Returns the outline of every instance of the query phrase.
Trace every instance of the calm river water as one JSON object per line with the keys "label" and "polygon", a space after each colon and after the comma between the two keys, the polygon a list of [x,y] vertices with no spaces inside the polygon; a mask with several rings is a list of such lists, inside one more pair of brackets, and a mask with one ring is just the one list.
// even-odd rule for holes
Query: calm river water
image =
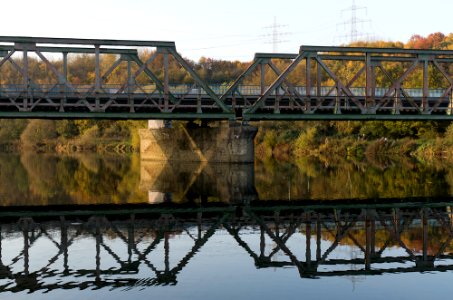
{"label": "calm river water", "polygon": [[25,153],[21,155],[0,154],[0,299],[299,299],[418,299],[446,297],[453,292],[453,167],[444,161],[421,163],[405,158],[380,158],[369,161],[356,161],[340,158],[302,160],[291,163],[268,161],[247,165],[143,162],[138,156],[81,154],[64,156]]}

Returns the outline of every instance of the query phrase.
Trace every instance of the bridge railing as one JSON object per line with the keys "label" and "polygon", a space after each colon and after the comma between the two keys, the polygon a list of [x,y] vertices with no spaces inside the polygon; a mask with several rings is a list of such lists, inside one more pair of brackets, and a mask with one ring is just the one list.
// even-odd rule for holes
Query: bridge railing
{"label": "bridge railing", "polygon": [[[73,84],[71,89],[64,84],[46,84],[30,86],[22,84],[0,84],[0,97],[17,96],[24,93],[30,92],[32,96],[43,96],[43,95],[59,97],[63,95],[70,96],[74,96],[78,94],[94,95],[99,94],[121,94],[125,95],[130,94],[159,94],[156,85],[150,84],[141,85],[137,84],[129,89],[123,89],[123,84],[103,84],[100,91],[94,91],[93,86],[88,84],[77,85]],[[173,95],[202,96],[210,96],[207,92],[201,88],[190,84],[175,84],[169,86],[169,90]],[[338,93],[334,86],[329,86],[321,87],[318,94],[318,88],[312,87],[309,94],[305,86],[295,86],[292,88],[301,95],[308,97],[316,98],[317,95],[322,96],[337,96]],[[261,87],[257,85],[242,85],[237,88],[238,95],[259,97],[261,94]],[[434,98],[439,98],[444,97],[450,90],[446,88],[428,89],[428,96]],[[409,97],[423,97],[423,88],[405,88],[404,90]],[[208,87],[219,96],[223,95],[229,88],[227,85],[215,84]],[[354,87],[349,89],[356,97],[366,97],[366,87]],[[383,97],[389,89],[385,87],[376,87],[373,94],[377,97]],[[269,95],[274,96],[280,96],[285,95],[286,91],[283,87],[275,90]]]}

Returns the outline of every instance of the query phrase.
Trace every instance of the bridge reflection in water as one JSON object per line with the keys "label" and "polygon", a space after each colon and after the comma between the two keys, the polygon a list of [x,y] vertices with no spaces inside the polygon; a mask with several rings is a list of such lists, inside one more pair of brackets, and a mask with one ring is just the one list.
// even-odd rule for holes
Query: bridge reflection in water
{"label": "bridge reflection in water", "polygon": [[219,234],[225,243],[222,247],[234,247],[240,252],[249,254],[251,263],[257,268],[296,268],[301,278],[317,278],[325,276],[346,276],[453,270],[452,239],[452,203],[416,203],[398,202],[383,204],[350,204],[343,202],[334,206],[313,202],[307,205],[285,206],[278,204],[255,205],[213,206],[180,205],[131,206],[113,209],[93,210],[90,206],[80,210],[19,212],[1,212],[0,292],[25,292],[48,291],[57,289],[116,288],[139,288],[158,285],[174,285],[178,283],[178,277],[190,263],[199,263],[202,258],[192,261],[193,257],[206,255],[206,251],[202,251],[207,242]]}

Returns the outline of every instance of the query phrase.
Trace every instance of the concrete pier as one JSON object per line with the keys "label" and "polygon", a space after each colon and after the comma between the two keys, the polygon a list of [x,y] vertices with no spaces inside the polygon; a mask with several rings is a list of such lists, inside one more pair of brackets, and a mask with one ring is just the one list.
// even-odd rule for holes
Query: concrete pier
{"label": "concrete pier", "polygon": [[257,132],[257,128],[252,126],[239,123],[223,122],[214,127],[202,126],[172,126],[175,128],[169,128],[162,123],[153,123],[153,128],[145,129],[139,131],[140,137],[140,154],[142,160],[160,161],[209,162],[250,163],[254,163],[254,138]]}

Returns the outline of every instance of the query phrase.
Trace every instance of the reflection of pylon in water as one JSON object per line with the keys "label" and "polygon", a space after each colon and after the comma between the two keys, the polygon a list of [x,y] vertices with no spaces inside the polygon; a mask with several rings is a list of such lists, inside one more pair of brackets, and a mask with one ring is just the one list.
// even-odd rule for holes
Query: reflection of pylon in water
{"label": "reflection of pylon in water", "polygon": [[[366,278],[364,277],[366,276],[347,276],[347,277],[352,283],[352,291],[356,291],[355,290],[357,283],[364,282]],[[362,252],[360,251],[354,250],[352,247],[350,253],[351,260],[354,260],[358,258],[358,254]],[[355,264],[351,264],[351,266],[350,270],[356,271],[361,269]]]}

